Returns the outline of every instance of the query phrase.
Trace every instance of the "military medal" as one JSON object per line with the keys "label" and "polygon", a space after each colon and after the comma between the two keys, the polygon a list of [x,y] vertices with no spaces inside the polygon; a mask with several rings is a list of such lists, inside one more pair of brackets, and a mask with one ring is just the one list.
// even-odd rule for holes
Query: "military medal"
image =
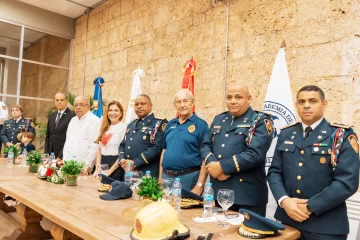
{"label": "military medal", "polygon": [[314,152],[318,152],[319,150],[318,146],[317,148],[316,146],[314,149]]}
{"label": "military medal", "polygon": [[335,154],[333,153],[331,153],[331,164],[333,168],[336,166],[335,159]]}
{"label": "military medal", "polygon": [[329,145],[325,143],[314,143],[313,146],[322,147],[326,147]]}
{"label": "military medal", "polygon": [[326,158],[325,157],[321,157],[320,159],[320,163],[323,164],[327,163],[326,162]]}
{"label": "military medal", "polygon": [[188,131],[191,133],[195,131],[196,127],[195,129],[195,125],[192,125],[188,127]]}

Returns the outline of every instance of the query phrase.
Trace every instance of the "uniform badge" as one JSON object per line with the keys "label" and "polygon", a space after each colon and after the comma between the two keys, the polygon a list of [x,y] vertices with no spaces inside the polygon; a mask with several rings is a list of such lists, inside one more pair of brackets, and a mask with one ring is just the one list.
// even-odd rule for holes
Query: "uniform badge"
{"label": "uniform badge", "polygon": [[4,110],[7,110],[6,106],[2,106],[3,111]]}
{"label": "uniform badge", "polygon": [[356,153],[359,153],[359,145],[357,139],[358,138],[354,135],[350,135],[348,138],[349,141],[352,147]]}
{"label": "uniform badge", "polygon": [[325,157],[321,157],[320,159],[320,163],[323,164],[327,163],[326,162],[326,158]]}
{"label": "uniform badge", "polygon": [[319,150],[319,148],[318,147],[314,147],[314,152],[318,152]]}
{"label": "uniform badge", "polygon": [[35,128],[35,124],[32,122],[30,122],[30,126],[34,128]]}
{"label": "uniform badge", "polygon": [[195,131],[196,127],[195,129],[195,125],[192,125],[188,127],[188,131],[191,133]]}
{"label": "uniform badge", "polygon": [[249,217],[248,213],[245,212],[244,214],[244,218],[247,220],[250,220],[250,215]]}
{"label": "uniform badge", "polygon": [[164,123],[162,125],[162,131],[164,132],[166,128],[166,125],[168,124]]}
{"label": "uniform badge", "polygon": [[331,154],[331,149],[328,149],[328,154]]}
{"label": "uniform badge", "polygon": [[267,119],[264,119],[265,124],[267,131],[269,135],[273,132],[273,126],[271,121]]}
{"label": "uniform badge", "polygon": [[143,136],[143,140],[146,140],[146,136]]}
{"label": "uniform badge", "polygon": [[128,128],[127,127],[126,133],[128,133],[130,129]]}
{"label": "uniform badge", "polygon": [[138,233],[141,233],[142,229],[142,227],[141,223],[139,219],[136,219],[135,226],[136,224],[136,229]]}

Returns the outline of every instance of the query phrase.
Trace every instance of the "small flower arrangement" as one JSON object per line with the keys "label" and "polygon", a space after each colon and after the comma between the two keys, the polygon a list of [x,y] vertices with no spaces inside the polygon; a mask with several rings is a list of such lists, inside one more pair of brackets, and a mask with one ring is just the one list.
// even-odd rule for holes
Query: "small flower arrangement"
{"label": "small flower arrangement", "polygon": [[42,157],[40,153],[36,150],[29,154],[27,159],[26,161],[29,166],[29,171],[32,172],[38,172],[38,167],[42,162]]}
{"label": "small flower arrangement", "polygon": [[52,182],[56,184],[63,184],[65,181],[62,173],[60,169],[62,165],[55,162],[46,162],[44,165],[40,166],[39,171],[38,170],[39,176],[37,176],[41,179],[45,179],[50,182]]}
{"label": "small flower arrangement", "polygon": [[164,193],[159,183],[158,184],[158,179],[149,177],[143,177],[141,182],[139,186],[139,191],[138,189],[137,193],[139,196],[143,196],[144,200],[145,198],[155,201],[162,199],[162,197]]}
{"label": "small flower arrangement", "polygon": [[11,150],[9,149],[12,149],[14,154],[14,158],[18,157],[21,151],[20,147],[15,146],[17,145],[13,145],[9,147],[7,146],[5,146],[4,151],[4,155],[7,156],[9,151]]}
{"label": "small flower arrangement", "polygon": [[64,165],[61,169],[63,175],[66,179],[66,185],[69,186],[76,186],[77,184],[77,178],[78,176],[82,171],[85,165],[85,163],[80,161],[74,160],[65,161],[67,160],[64,161]]}

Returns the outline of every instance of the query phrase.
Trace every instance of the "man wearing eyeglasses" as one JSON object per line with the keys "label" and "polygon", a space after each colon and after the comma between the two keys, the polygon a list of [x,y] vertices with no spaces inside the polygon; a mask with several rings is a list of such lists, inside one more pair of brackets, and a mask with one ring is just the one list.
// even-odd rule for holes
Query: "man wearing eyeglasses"
{"label": "man wearing eyeglasses", "polygon": [[66,136],[66,140],[63,151],[63,160],[70,160],[74,155],[77,161],[85,162],[85,166],[83,172],[84,175],[90,175],[92,168],[94,159],[95,159],[98,148],[98,146],[95,142],[99,133],[100,126],[100,122],[99,118],[94,115],[90,110],[90,99],[86,97],[82,96],[77,96],[74,101],[74,108],[76,116],[72,118],[68,126]]}

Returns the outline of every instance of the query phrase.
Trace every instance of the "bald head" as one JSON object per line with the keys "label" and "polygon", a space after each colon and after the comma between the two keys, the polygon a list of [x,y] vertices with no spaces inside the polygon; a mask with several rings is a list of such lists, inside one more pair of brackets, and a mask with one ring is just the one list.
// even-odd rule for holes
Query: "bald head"
{"label": "bald head", "polygon": [[88,97],[83,96],[79,96],[75,98],[74,103],[75,112],[77,116],[79,119],[87,113],[90,109],[90,98]]}
{"label": "bald head", "polygon": [[226,95],[227,101],[227,107],[231,115],[235,117],[239,117],[246,113],[252,101],[252,98],[250,94],[249,89],[246,85],[240,84],[229,84],[227,87]]}
{"label": "bald head", "polygon": [[187,89],[182,89],[175,93],[174,98],[174,104],[176,109],[179,116],[179,118],[186,119],[192,116],[192,109],[194,105],[194,103],[193,94]]}

